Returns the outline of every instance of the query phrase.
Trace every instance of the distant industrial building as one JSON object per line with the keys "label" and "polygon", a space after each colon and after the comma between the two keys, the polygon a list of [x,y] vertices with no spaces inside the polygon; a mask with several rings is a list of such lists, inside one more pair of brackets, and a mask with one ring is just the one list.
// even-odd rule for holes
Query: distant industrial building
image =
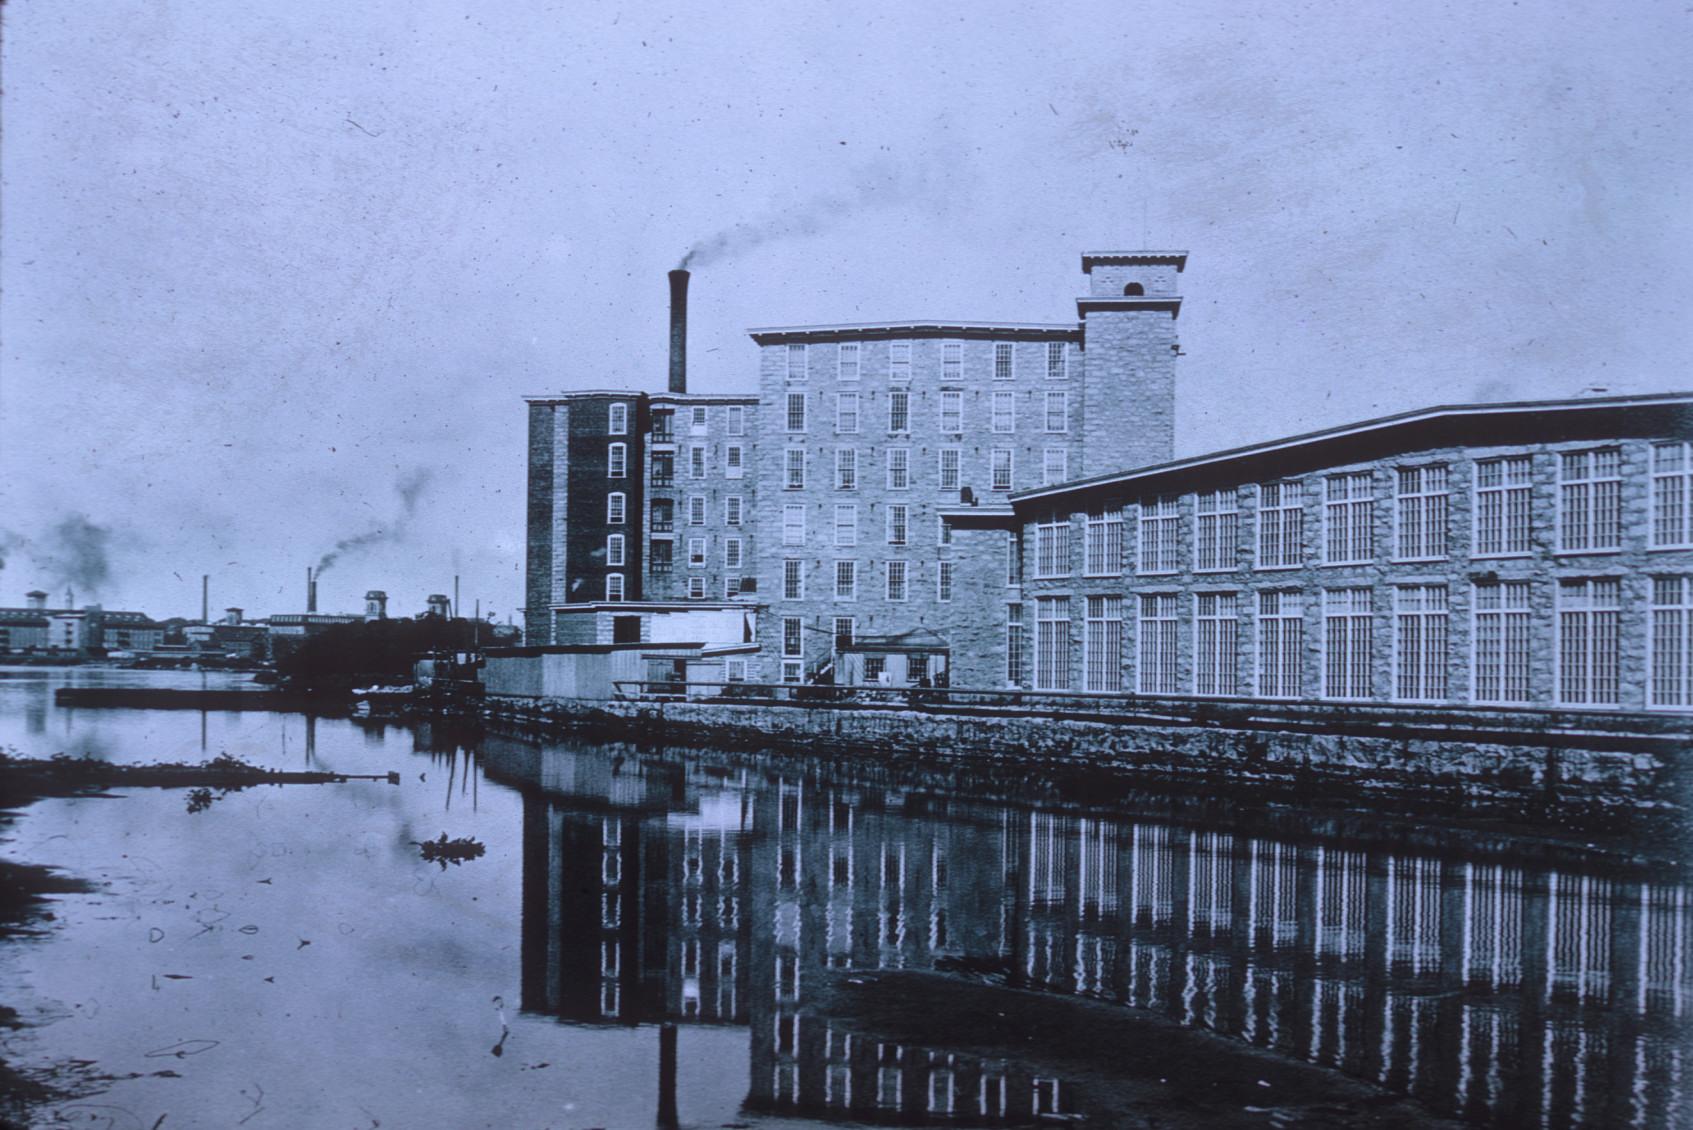
{"label": "distant industrial building", "polygon": [[164,628],[142,612],[109,610],[92,603],[80,609],[69,607],[49,608],[47,592],[37,590],[27,593],[25,607],[0,608],[0,654],[87,657],[115,651],[146,653],[158,649],[164,640]]}

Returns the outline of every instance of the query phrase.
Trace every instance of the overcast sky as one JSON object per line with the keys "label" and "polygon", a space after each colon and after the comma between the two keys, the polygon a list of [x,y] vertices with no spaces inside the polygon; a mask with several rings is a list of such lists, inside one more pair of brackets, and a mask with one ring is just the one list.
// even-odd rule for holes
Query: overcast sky
{"label": "overcast sky", "polygon": [[1438,402],[1686,389],[1693,328],[1692,10],[1684,3],[1216,4],[706,4],[292,0],[285,4],[14,0],[4,6],[0,310],[0,605],[37,586],[159,615],[198,614],[201,573],[212,574],[212,601],[262,614],[301,608],[304,569],[341,542],[380,529],[393,536],[348,550],[323,577],[323,607],[352,610],[376,586],[405,614],[462,573],[464,599],[506,616],[522,602],[525,392],[665,385],[665,273],[692,244],[735,224],[772,224],[780,237],[697,270],[691,312],[691,389],[743,392],[756,384],[748,326],[911,317],[1073,321],[1083,249],[1186,248],[1176,444],[1181,455]]}

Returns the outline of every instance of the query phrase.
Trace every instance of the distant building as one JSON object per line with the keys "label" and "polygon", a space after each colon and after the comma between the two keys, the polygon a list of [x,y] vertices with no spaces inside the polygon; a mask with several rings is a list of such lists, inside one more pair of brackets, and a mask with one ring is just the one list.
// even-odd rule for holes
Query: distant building
{"label": "distant building", "polygon": [[146,653],[155,650],[163,643],[165,628],[141,612],[108,610],[99,605],[88,605],[81,609],[47,607],[48,594],[39,590],[26,593],[26,607],[0,608],[0,653],[53,655],[81,657],[115,651]]}

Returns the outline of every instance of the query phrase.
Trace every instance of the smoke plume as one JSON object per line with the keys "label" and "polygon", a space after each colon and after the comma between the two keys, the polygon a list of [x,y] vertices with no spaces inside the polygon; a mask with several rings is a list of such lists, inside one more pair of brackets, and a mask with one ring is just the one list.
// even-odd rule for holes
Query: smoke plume
{"label": "smoke plume", "polygon": [[401,509],[392,521],[339,541],[319,560],[314,574],[320,576],[345,555],[359,552],[381,544],[400,541],[405,538],[420,501],[433,478],[433,471],[424,467],[418,467],[400,476],[394,487],[400,499]]}
{"label": "smoke plume", "polygon": [[0,530],[0,571],[5,568],[7,558],[10,553],[22,547],[25,543],[22,536],[8,530]]}
{"label": "smoke plume", "polygon": [[111,576],[109,549],[113,534],[110,529],[93,522],[84,514],[74,513],[61,520],[49,530],[34,556],[51,571],[55,584],[64,583],[89,593],[98,592]]}

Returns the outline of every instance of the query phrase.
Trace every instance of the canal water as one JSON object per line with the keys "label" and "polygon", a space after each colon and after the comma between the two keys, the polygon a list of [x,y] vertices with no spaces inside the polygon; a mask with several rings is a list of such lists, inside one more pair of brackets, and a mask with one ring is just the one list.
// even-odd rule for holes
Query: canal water
{"label": "canal water", "polygon": [[[85,1088],[43,1117],[93,1126],[451,1127],[800,1126],[820,1121],[981,1126],[1076,1120],[1107,1126],[1412,1125],[1444,1119],[1499,1126],[1688,1126],[1693,898],[1674,864],[1590,851],[1579,842],[1278,808],[1254,813],[1130,796],[1098,810],[883,766],[872,756],[846,761],[544,742],[437,727],[271,713],[58,709],[51,692],[61,685],[239,686],[240,676],[0,668],[0,745],[34,757],[63,752],[125,762],[196,761],[225,753],[268,767],[398,775],[399,781],[246,789],[191,807],[183,789],[39,801],[4,830],[6,858],[50,864],[93,883],[91,893],[58,897],[40,936],[0,946],[0,997],[34,1024],[5,1035],[6,1058]],[[477,839],[486,853],[458,864],[427,861],[418,845],[442,835]]]}

